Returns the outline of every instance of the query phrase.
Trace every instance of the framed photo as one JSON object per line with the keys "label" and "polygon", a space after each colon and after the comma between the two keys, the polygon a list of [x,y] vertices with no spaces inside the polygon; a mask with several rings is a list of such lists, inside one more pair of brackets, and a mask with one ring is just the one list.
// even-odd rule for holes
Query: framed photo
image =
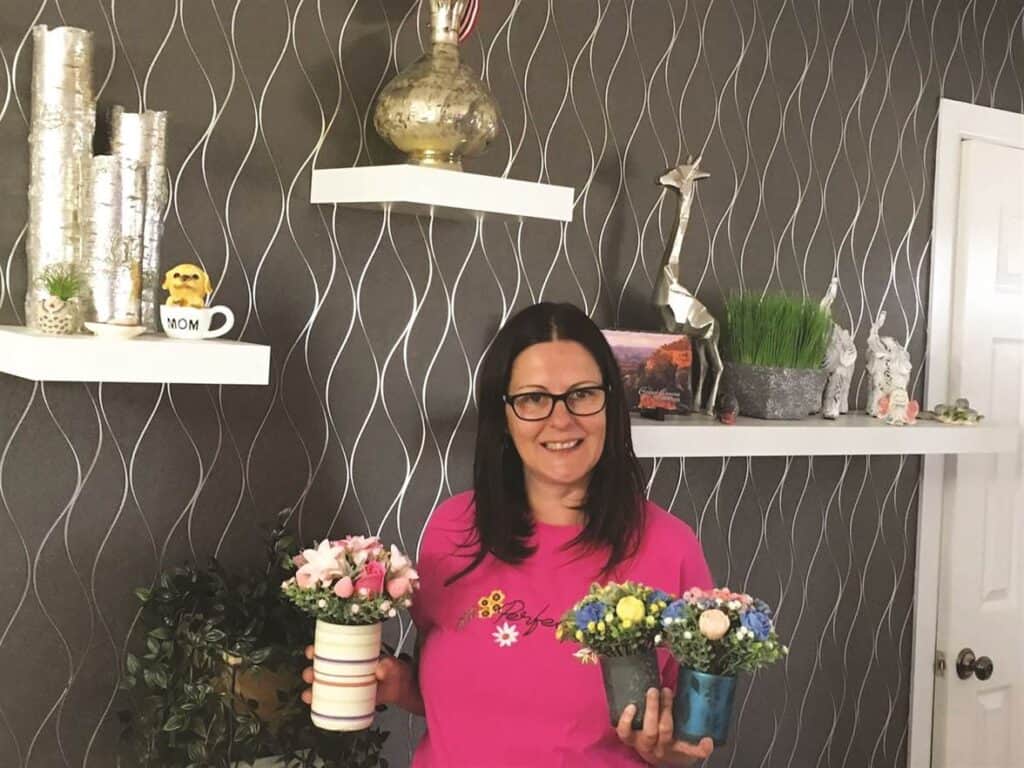
{"label": "framed photo", "polygon": [[631,410],[635,411],[659,409],[671,414],[686,414],[692,410],[692,391],[691,384],[692,352],[690,340],[686,335],[657,332],[634,331],[609,329],[603,331],[620,367],[626,399]]}

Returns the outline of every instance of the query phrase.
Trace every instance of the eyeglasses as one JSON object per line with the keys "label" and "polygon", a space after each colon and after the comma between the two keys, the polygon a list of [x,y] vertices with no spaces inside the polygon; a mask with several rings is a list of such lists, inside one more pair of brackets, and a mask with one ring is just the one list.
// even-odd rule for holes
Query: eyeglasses
{"label": "eyeglasses", "polygon": [[535,391],[512,395],[503,395],[504,402],[511,406],[516,416],[522,420],[531,421],[539,421],[548,418],[552,413],[557,402],[562,401],[570,413],[577,416],[587,416],[596,414],[603,410],[606,404],[608,385],[577,387],[560,394]]}

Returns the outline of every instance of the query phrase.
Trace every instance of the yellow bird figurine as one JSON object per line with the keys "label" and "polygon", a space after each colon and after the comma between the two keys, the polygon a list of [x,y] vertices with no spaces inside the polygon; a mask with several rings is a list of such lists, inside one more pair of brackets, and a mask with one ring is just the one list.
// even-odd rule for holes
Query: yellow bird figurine
{"label": "yellow bird figurine", "polygon": [[193,264],[184,263],[176,266],[166,272],[162,287],[170,293],[166,301],[166,305],[184,307],[203,308],[206,303],[206,298],[212,291],[212,285],[209,277],[205,271]]}

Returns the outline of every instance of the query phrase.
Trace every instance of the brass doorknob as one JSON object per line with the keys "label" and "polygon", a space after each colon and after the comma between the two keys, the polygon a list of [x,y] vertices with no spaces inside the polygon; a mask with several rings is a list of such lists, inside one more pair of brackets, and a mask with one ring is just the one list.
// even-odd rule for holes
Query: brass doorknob
{"label": "brass doorknob", "polygon": [[994,665],[990,658],[986,656],[976,657],[972,649],[966,647],[958,655],[956,665],[956,669],[958,677],[963,680],[969,679],[973,675],[979,680],[987,680],[992,676],[994,669]]}

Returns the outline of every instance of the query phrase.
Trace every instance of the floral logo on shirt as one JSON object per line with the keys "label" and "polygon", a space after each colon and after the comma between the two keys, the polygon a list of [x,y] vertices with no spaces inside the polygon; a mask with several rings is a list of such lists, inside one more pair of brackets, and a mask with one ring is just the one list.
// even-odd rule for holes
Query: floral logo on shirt
{"label": "floral logo on shirt", "polygon": [[492,636],[499,647],[505,648],[510,647],[518,641],[519,635],[518,628],[506,622],[498,627]]}
{"label": "floral logo on shirt", "polygon": [[477,615],[481,618],[489,618],[498,616],[504,607],[505,593],[499,589],[495,589],[490,592],[479,599],[477,603]]}

